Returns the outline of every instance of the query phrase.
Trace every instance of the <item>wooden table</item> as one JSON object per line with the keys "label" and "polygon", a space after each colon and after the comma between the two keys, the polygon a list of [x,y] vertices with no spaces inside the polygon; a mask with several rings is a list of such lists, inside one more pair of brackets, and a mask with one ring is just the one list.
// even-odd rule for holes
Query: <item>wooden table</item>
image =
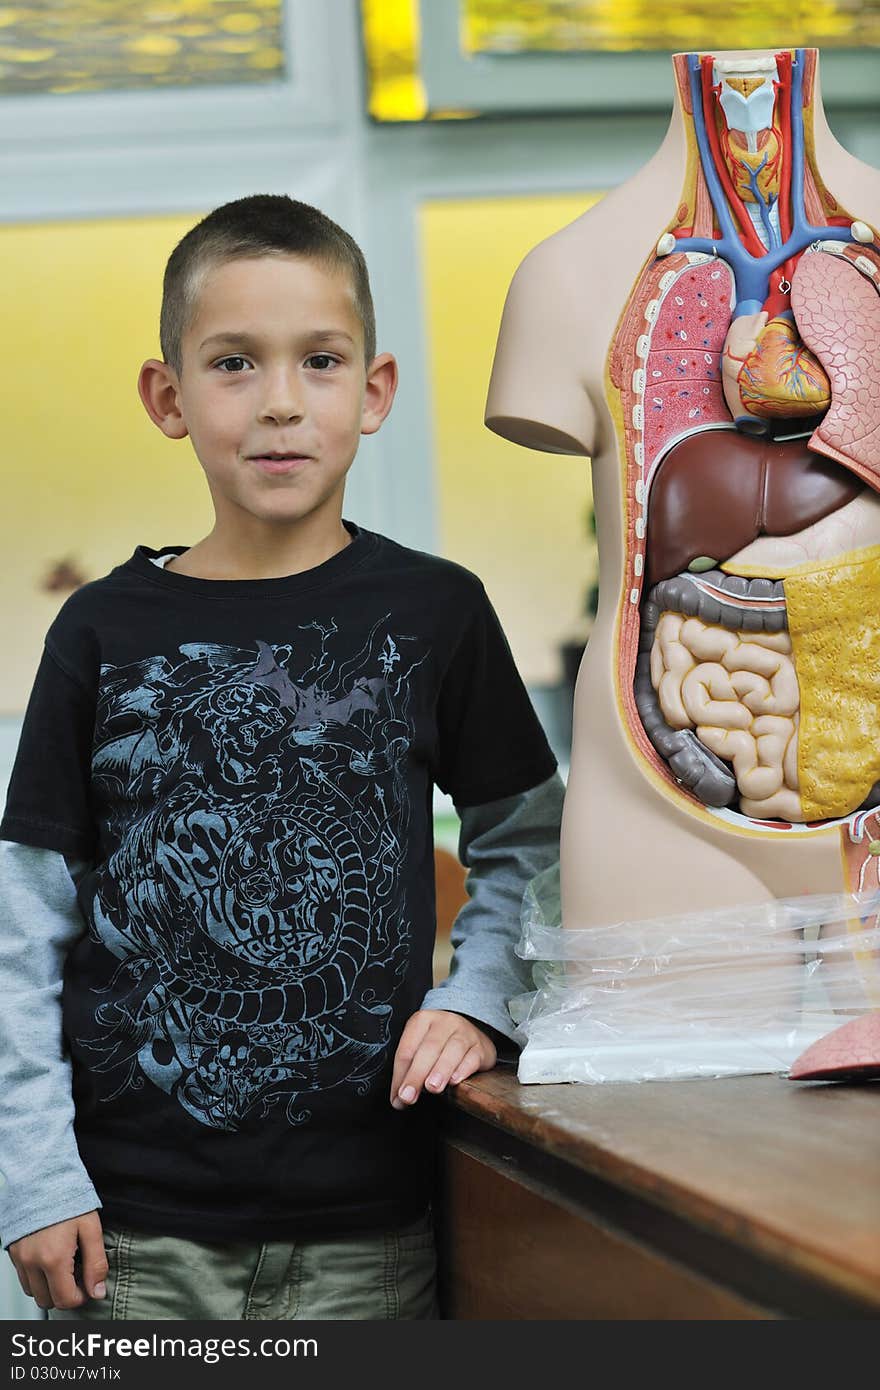
{"label": "wooden table", "polygon": [[880,1084],[805,1084],[771,1076],[629,1084],[520,1086],[510,1068],[500,1068],[461,1084],[444,1109],[441,1262],[445,1317],[466,1320],[851,1318],[880,1316]]}

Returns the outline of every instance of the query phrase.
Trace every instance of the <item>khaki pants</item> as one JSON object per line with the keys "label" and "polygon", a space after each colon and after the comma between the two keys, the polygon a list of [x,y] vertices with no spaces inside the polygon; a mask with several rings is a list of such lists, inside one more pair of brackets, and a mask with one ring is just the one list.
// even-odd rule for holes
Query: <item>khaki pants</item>
{"label": "khaki pants", "polygon": [[50,1310],[49,1319],[76,1321],[132,1320],[371,1320],[436,1318],[436,1263],[433,1230],[429,1216],[397,1231],[260,1243],[240,1242],[218,1245],[110,1227],[103,1231],[109,1267],[105,1300],[91,1300],[76,1310]]}

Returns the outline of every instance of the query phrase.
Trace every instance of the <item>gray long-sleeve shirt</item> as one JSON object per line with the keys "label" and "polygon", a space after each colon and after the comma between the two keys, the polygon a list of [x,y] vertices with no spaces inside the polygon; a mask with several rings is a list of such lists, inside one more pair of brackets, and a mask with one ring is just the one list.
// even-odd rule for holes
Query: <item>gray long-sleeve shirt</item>
{"label": "gray long-sleeve shirt", "polygon": [[[52,851],[0,840],[0,1023],[0,1236],[4,1247],[34,1231],[99,1208],[101,1203],[79,1155],[75,1135],[70,1063],[65,1051],[61,1021],[61,988],[65,955],[86,929],[76,898],[75,882],[87,866]],[[520,907],[527,882],[557,859],[564,784],[558,774],[528,791],[482,805],[460,809],[459,857],[467,869],[466,888],[470,899],[457,916],[452,933],[454,952],[449,979],[427,993],[421,1007],[462,1013],[511,1040],[516,1031],[505,1001],[530,987],[527,966],[513,953],[520,926]]]}

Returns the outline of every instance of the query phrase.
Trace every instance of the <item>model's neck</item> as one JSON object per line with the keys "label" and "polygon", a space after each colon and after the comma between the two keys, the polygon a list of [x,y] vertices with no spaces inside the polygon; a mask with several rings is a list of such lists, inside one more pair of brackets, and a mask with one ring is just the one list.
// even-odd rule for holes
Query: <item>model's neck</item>
{"label": "model's neck", "polygon": [[[829,193],[819,172],[818,153],[827,163],[853,162],[827,129],[818,89],[816,49],[772,52],[677,54],[673,58],[677,100],[665,142],[652,162],[654,179],[681,189],[676,218],[658,244],[658,254],[668,254],[671,249],[722,256],[734,267],[737,284],[737,313],[788,310],[787,297],[795,259],[816,239],[848,240],[847,213]],[[769,278],[775,271],[780,298],[767,302]]]}
{"label": "model's neck", "polygon": [[[684,170],[687,155],[689,131],[693,124],[689,83],[687,73],[687,54],[675,54],[673,58],[675,84],[672,116],[657,157],[671,164],[676,164]],[[848,154],[830,131],[822,102],[819,52],[814,49],[803,49],[804,58],[811,61],[812,71],[809,84],[804,87],[804,104],[809,97],[809,109],[805,113],[805,122],[812,130],[816,159],[819,165]],[[789,50],[776,50],[719,51],[710,55],[717,60],[730,61],[738,59],[775,59],[778,52],[795,52]],[[709,56],[699,52],[698,57]]]}

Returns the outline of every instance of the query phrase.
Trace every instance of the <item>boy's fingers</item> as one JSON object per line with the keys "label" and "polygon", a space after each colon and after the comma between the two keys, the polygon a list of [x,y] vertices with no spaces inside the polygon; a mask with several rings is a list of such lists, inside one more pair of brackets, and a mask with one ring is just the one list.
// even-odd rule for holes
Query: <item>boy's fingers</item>
{"label": "boy's fingers", "polygon": [[483,1058],[480,1044],[473,1044],[455,1069],[450,1078],[451,1084],[456,1085],[483,1067]]}
{"label": "boy's fingers", "polygon": [[412,1061],[431,1025],[432,1019],[426,1011],[412,1016],[405,1027],[396,1051],[394,1060],[390,1096],[393,1104],[403,1080],[410,1068]]}
{"label": "boy's fingers", "polygon": [[437,1040],[427,1039],[415,1056],[396,1093],[398,1099],[405,1104],[413,1104],[418,1097],[427,1078],[437,1076],[439,1084],[430,1086],[431,1091],[442,1089],[454,1067],[468,1050],[468,1040],[452,1036],[442,1044]]}
{"label": "boy's fingers", "polygon": [[74,1261],[71,1256],[45,1269],[50,1299],[49,1307],[64,1308],[79,1307],[85,1300],[85,1296],[77,1284],[74,1275]]}
{"label": "boy's fingers", "polygon": [[33,1296],[28,1276],[24,1270],[17,1262],[13,1261],[14,1266],[21,1286],[24,1293],[29,1296]]}
{"label": "boy's fingers", "polygon": [[447,1043],[433,1065],[428,1070],[424,1084],[429,1091],[436,1093],[444,1089],[453,1074],[460,1065],[472,1046],[467,1038],[452,1038]]}
{"label": "boy's fingers", "polygon": [[405,1028],[394,1059],[391,1092],[391,1107],[400,1110],[416,1102],[424,1086],[429,1092],[440,1093],[449,1084],[463,1080],[475,1071],[490,1068],[497,1058],[492,1041],[464,1020],[446,1012],[425,1010],[412,1016]]}
{"label": "boy's fingers", "polygon": [[100,1217],[94,1212],[87,1217],[83,1218],[79,1226],[79,1245],[82,1263],[82,1281],[86,1294],[91,1298],[103,1298],[107,1292],[104,1284],[109,1268],[104,1245]]}
{"label": "boy's fingers", "polygon": [[46,1280],[40,1271],[33,1271],[28,1277],[30,1295],[41,1309],[47,1310],[53,1306]]}

